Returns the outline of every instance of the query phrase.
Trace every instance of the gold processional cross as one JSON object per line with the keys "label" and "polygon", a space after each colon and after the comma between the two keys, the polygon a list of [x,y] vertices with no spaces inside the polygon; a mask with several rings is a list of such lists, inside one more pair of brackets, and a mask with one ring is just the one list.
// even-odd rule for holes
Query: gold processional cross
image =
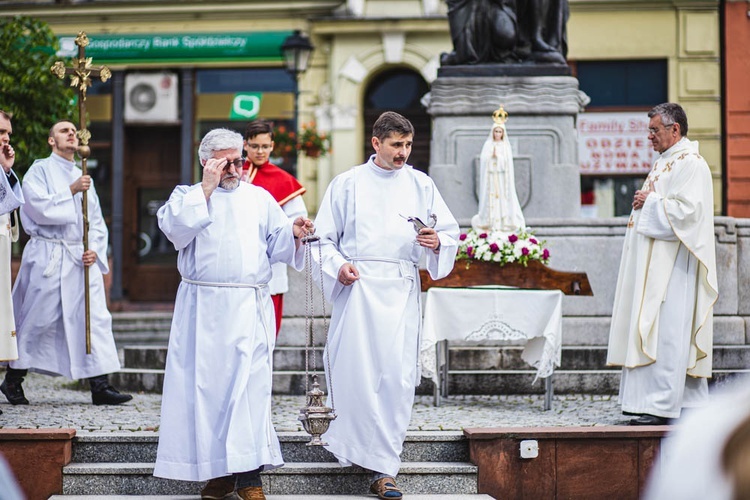
{"label": "gold processional cross", "polygon": [[[89,44],[89,40],[85,32],[80,32],[74,41],[78,48],[78,56],[72,61],[72,67],[66,67],[62,61],[58,61],[50,68],[53,74],[62,79],[69,75],[71,81],[70,86],[78,89],[79,129],[77,133],[79,140],[78,153],[81,159],[82,175],[87,175],[87,160],[90,155],[89,141],[92,136],[87,128],[86,96],[88,87],[92,86],[91,77],[98,78],[105,83],[111,76],[111,71],[105,66],[98,68],[92,68],[92,58],[86,58],[85,49]],[[90,311],[89,268],[84,265],[85,329],[86,353],[91,355]],[[89,229],[88,208],[88,197],[86,191],[82,195],[83,233],[83,242],[84,252],[88,250],[88,233]]]}

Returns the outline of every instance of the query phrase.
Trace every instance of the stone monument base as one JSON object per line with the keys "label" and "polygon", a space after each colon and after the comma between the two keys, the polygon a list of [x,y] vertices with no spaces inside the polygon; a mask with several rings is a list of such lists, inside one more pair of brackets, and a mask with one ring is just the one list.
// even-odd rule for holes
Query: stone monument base
{"label": "stone monument base", "polygon": [[478,212],[479,157],[483,143],[488,137],[493,124],[492,113],[502,105],[509,115],[506,125],[514,156],[516,189],[525,217],[578,217],[580,210],[580,184],[575,123],[577,115],[588,101],[588,97],[578,89],[578,80],[568,76],[440,76],[433,82],[427,111],[433,116],[430,174],[454,215],[462,226],[470,224],[470,218]]}

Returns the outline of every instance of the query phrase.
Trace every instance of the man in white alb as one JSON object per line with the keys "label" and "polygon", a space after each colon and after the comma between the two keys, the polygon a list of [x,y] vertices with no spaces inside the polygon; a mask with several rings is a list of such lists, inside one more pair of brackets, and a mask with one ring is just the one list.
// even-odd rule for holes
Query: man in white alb
{"label": "man in white alb", "polygon": [[637,417],[630,421],[630,425],[663,425],[680,416],[682,408],[706,405],[708,396],[707,379],[712,375],[713,306],[718,297],[713,218],[713,185],[710,169],[698,151],[698,143],[687,139],[688,124],[685,112],[678,104],[664,102],[649,112],[649,139],[659,155],[641,190],[636,192],[626,232],[613,311],[608,354],[608,365],[623,366],[619,398],[623,412]]}
{"label": "man in white alb", "polygon": [[11,116],[0,109],[0,166],[2,170],[0,177],[0,361],[16,360],[18,356],[11,290],[11,244],[18,239],[18,213],[14,211],[23,203],[23,196],[20,182],[12,169],[15,159],[15,152],[10,143],[10,136],[12,132]]}
{"label": "man in white alb", "polygon": [[[433,280],[444,277],[453,269],[459,228],[433,182],[428,176],[406,164],[413,142],[414,128],[407,118],[393,112],[384,112],[375,123],[371,140],[375,153],[369,161],[335,177],[325,194],[316,218],[317,233],[321,238],[324,293],[333,306],[326,355],[330,363],[329,378],[337,415],[325,436],[329,449],[343,466],[356,464],[372,471],[371,491],[383,499],[398,499],[403,495],[394,482],[400,466],[400,455],[410,419],[415,387],[420,381],[419,358],[421,322],[419,263],[422,258]],[[417,217],[428,225],[417,232],[407,217]],[[435,227],[429,227],[433,214],[437,218]]]}
{"label": "man in white alb", "polygon": [[203,499],[222,499],[236,494],[243,500],[265,499],[259,472],[283,466],[279,442],[271,421],[272,354],[276,339],[274,312],[268,288],[272,262],[284,262],[301,270],[305,261],[299,238],[312,231],[312,222],[299,216],[291,223],[275,199],[264,189],[241,181],[243,136],[227,129],[215,129],[206,134],[198,148],[203,174],[201,183],[190,186],[178,186],[157,214],[159,226],[178,251],[178,268],[182,278],[177,294],[170,336],[162,403],[160,434],[154,476],[191,481],[210,480],[200,494]]}
{"label": "man in white alb", "polygon": [[[76,379],[88,378],[94,405],[113,405],[130,401],[133,396],[120,393],[108,383],[108,374],[120,370],[120,365],[112,329],[112,319],[107,307],[102,275],[109,271],[107,259],[108,232],[91,176],[83,174],[74,161],[79,143],[75,124],[68,121],[61,121],[51,126],[47,141],[53,153],[47,158],[35,161],[25,175],[22,188],[25,202],[21,209],[21,223],[30,240],[24,248],[20,269],[13,289],[14,312],[16,321],[19,358],[11,361],[0,389],[12,405],[29,404],[21,385],[28,370]],[[84,265],[89,269],[91,353],[87,355],[85,338]],[[82,239],[83,231],[82,196],[88,198],[89,248],[84,252]]]}

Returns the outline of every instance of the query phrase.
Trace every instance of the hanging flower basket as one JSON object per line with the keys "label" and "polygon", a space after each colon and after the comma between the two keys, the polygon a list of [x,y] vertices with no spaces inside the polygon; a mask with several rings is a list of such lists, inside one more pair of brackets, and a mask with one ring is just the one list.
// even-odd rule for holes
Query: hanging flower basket
{"label": "hanging flower basket", "polygon": [[305,155],[311,158],[317,158],[321,156],[321,150],[317,148],[313,147],[308,147],[310,148],[306,148],[302,151],[304,151]]}
{"label": "hanging flower basket", "polygon": [[325,133],[319,133],[314,122],[310,122],[302,126],[297,144],[297,149],[303,152],[307,157],[314,158],[324,157],[327,153],[329,148],[329,139]]}
{"label": "hanging flower basket", "polygon": [[271,156],[275,158],[281,158],[285,160],[294,155],[297,143],[295,131],[288,130],[285,126],[282,125],[274,128],[274,149]]}

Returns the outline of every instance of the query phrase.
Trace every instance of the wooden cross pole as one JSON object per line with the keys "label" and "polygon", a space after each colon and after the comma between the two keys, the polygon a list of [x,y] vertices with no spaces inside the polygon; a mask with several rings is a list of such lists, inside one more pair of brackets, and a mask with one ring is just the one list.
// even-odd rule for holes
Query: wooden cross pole
{"label": "wooden cross pole", "polygon": [[[81,159],[82,175],[87,175],[87,160],[90,155],[89,141],[92,136],[87,128],[86,96],[88,87],[92,84],[91,77],[98,78],[105,83],[111,76],[111,71],[105,66],[98,68],[92,68],[92,58],[86,58],[85,49],[89,44],[89,40],[85,32],[80,32],[74,41],[78,47],[78,56],[72,61],[72,67],[66,67],[62,61],[58,61],[49,69],[62,80],[68,75],[71,81],[70,86],[78,89],[79,129],[77,133],[79,140],[78,153]],[[90,308],[89,269],[84,265],[85,330],[86,353],[91,355]],[[83,237],[84,252],[88,250],[88,234],[89,230],[88,207],[88,192],[83,192],[82,197]]]}

